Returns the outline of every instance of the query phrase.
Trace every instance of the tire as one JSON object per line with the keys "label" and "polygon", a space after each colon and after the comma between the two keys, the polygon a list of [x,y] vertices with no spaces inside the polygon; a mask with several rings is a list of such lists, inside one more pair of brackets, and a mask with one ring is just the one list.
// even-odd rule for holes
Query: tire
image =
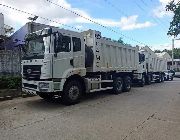
{"label": "tire", "polygon": [[149,85],[151,84],[151,75],[147,75],[146,80],[146,84]]}
{"label": "tire", "polygon": [[145,83],[145,76],[143,75],[141,80],[139,84],[140,87],[144,87]]}
{"label": "tire", "polygon": [[161,83],[162,81],[161,77],[162,77],[161,73],[159,76],[159,79],[155,81],[158,83]]}
{"label": "tire", "polygon": [[78,81],[74,80],[72,81],[70,81],[65,85],[64,90],[62,96],[62,102],[66,105],[73,105],[79,103],[82,95],[82,89],[81,85]]}
{"label": "tire", "polygon": [[43,93],[38,93],[38,95],[42,98],[46,100],[50,100],[55,96],[53,94]]}
{"label": "tire", "polygon": [[123,91],[125,92],[129,92],[131,89],[131,83],[132,85],[131,78],[128,76],[126,76],[123,81]]}
{"label": "tire", "polygon": [[171,81],[173,81],[173,77],[171,77]]}
{"label": "tire", "polygon": [[164,82],[164,75],[161,75],[161,82]]}
{"label": "tire", "polygon": [[122,93],[123,89],[123,79],[121,77],[117,77],[113,82],[113,93],[117,95],[118,94]]}

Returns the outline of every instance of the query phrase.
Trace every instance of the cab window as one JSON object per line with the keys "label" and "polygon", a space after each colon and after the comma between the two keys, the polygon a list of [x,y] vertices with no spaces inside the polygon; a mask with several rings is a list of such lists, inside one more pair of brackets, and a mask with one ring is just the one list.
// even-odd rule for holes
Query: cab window
{"label": "cab window", "polygon": [[74,37],[72,38],[73,44],[73,52],[76,52],[81,51],[81,39],[79,38]]}
{"label": "cab window", "polygon": [[59,52],[70,52],[71,50],[71,38],[68,36],[62,36],[62,40],[58,40],[56,52],[58,53]]}

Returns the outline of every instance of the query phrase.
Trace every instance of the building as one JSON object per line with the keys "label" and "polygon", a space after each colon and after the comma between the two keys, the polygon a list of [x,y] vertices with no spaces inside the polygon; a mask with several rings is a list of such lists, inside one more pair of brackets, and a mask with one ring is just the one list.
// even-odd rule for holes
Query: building
{"label": "building", "polygon": [[[179,72],[180,70],[180,59],[174,59],[174,63],[173,68],[174,70]],[[172,69],[172,58],[169,62],[168,60],[168,68],[171,69]]]}
{"label": "building", "polygon": [[18,30],[12,35],[11,36],[4,40],[3,44],[4,50],[1,50],[0,53],[0,74],[4,74],[2,75],[8,74],[19,75],[21,72],[21,59],[23,52],[21,48],[24,46],[25,42],[25,36],[28,34],[44,28],[48,27],[50,26],[42,24],[31,22],[30,22],[26,24]]}
{"label": "building", "polygon": [[27,23],[18,30],[12,35],[10,36],[9,41],[8,39],[5,43],[5,48],[8,50],[10,50],[16,47],[18,47],[23,45],[25,44],[24,40],[25,42],[25,36],[30,33],[40,30],[47,27],[51,27],[48,25],[38,23],[30,22],[28,23]]}

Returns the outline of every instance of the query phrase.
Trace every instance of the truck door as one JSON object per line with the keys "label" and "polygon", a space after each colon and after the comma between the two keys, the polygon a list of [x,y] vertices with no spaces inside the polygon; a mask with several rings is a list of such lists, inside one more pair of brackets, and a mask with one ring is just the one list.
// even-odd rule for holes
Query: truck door
{"label": "truck door", "polygon": [[81,68],[84,66],[83,59],[84,61],[83,55],[84,57],[83,53],[82,43],[83,45],[83,43],[80,38],[76,37],[72,37],[73,51],[73,67],[76,68]]}
{"label": "truck door", "polygon": [[73,68],[73,51],[71,45],[72,47],[71,38],[71,37],[67,35],[59,35],[58,37],[56,36],[55,42],[54,47],[55,45],[54,49],[55,53],[53,57],[53,78],[62,78],[63,75],[66,70]]}

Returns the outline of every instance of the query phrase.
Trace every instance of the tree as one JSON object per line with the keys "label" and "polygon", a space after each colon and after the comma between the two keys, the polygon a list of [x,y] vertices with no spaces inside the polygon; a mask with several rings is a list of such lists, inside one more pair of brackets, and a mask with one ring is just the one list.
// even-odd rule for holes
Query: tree
{"label": "tree", "polygon": [[173,0],[167,5],[166,6],[166,10],[169,11],[173,12],[174,14],[174,16],[171,22],[170,21],[170,25],[169,30],[167,34],[171,36],[178,37],[176,36],[180,34],[180,1],[176,3],[174,0]]}
{"label": "tree", "polygon": [[120,37],[118,41],[118,43],[125,45],[123,44],[125,44],[122,37]]}
{"label": "tree", "polygon": [[161,53],[161,51],[160,50],[156,50],[153,52],[157,53]]}

